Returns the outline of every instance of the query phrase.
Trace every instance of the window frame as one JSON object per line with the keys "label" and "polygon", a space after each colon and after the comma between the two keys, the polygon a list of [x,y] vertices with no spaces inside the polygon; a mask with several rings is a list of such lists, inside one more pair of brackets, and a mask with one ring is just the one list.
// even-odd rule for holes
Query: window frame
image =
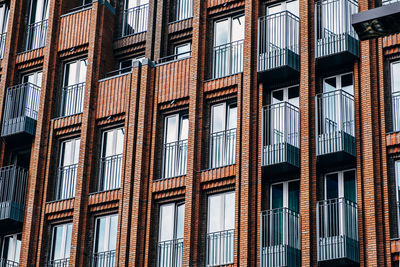
{"label": "window frame", "polygon": [[[60,260],[67,259],[65,256],[67,245],[66,243],[68,231],[68,226],[71,226],[71,235],[70,239],[72,240],[72,222],[67,222],[69,223],[57,224],[52,226],[52,233],[50,249],[50,261]],[[54,255],[55,235],[55,231],[57,227],[62,227],[62,232],[63,230],[61,242],[63,254],[64,254],[64,258],[58,259],[54,259]]]}
{"label": "window frame", "polygon": [[[211,234],[220,232],[224,231],[235,230],[236,222],[236,211],[234,212],[233,217],[233,229],[226,229],[225,221],[226,219],[226,207],[227,209],[226,200],[226,196],[232,194],[233,194],[235,201],[235,203],[233,203],[234,207],[234,211],[236,208],[236,194],[235,190],[231,190],[233,191],[228,191],[219,193],[211,194],[207,196],[207,234]],[[217,196],[221,197],[222,201],[219,204],[221,209],[222,206],[222,213],[220,216],[220,222],[219,229],[223,228],[222,229],[215,232],[210,232],[210,215],[211,207],[210,198],[215,197],[219,197]]]}

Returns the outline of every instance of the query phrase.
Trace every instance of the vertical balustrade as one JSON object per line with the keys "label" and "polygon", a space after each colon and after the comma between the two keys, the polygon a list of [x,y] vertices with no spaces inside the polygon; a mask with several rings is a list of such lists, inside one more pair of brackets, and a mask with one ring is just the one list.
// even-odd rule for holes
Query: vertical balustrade
{"label": "vertical balustrade", "polygon": [[40,48],[45,46],[46,42],[47,29],[48,25],[48,20],[45,20],[34,23],[28,25],[26,30],[25,51],[28,51]]}
{"label": "vertical balustrade", "polygon": [[100,163],[99,178],[97,190],[99,192],[111,190],[120,188],[121,177],[122,167],[122,154],[118,154],[120,155],[115,155],[101,158]]}
{"label": "vertical balustrade", "polygon": [[157,248],[157,266],[160,267],[181,267],[182,265],[183,249],[183,239],[178,239],[174,240],[159,242]]}
{"label": "vertical balustrade", "polygon": [[231,129],[223,131],[218,132],[210,134],[210,168],[216,168],[235,164],[236,160],[236,129]]}
{"label": "vertical balustrade", "polygon": [[179,141],[165,144],[163,148],[163,173],[162,178],[170,178],[175,177],[182,176],[186,174],[187,159],[187,148],[188,140],[183,140]]}
{"label": "vertical balustrade", "polygon": [[233,42],[214,47],[213,50],[213,62],[212,77],[215,79],[235,74],[239,73],[243,71],[243,40]]}
{"label": "vertical balustrade", "polygon": [[148,4],[144,4],[144,5],[137,6],[123,11],[122,33],[121,36],[123,37],[143,32],[147,31],[148,21],[149,6]]}
{"label": "vertical balustrade", "polygon": [[234,230],[226,230],[224,231],[216,232],[207,234],[206,247],[206,266],[216,266],[229,264],[233,264],[234,240]]}

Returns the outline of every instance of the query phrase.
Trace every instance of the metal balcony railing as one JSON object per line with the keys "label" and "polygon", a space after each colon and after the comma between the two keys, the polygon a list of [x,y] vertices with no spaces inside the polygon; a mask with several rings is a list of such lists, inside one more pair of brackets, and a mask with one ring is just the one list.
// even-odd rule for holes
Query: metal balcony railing
{"label": "metal balcony railing", "polygon": [[57,180],[56,191],[55,200],[61,200],[73,198],[75,197],[75,192],[76,180],[78,168],[78,164],[75,164],[71,165],[59,167],[57,175]]}
{"label": "metal balcony railing", "polygon": [[3,58],[4,57],[4,53],[6,40],[7,33],[6,32],[1,34],[0,35],[0,58]]}
{"label": "metal balcony railing", "polygon": [[282,11],[282,12],[266,16],[259,18],[258,25],[258,71],[260,72],[281,67],[287,65],[288,65],[297,70],[299,69],[299,18],[288,11]]}
{"label": "metal balcony railing", "polygon": [[217,232],[207,234],[206,247],[206,266],[216,266],[229,264],[233,264],[234,248],[234,229]]}
{"label": "metal balcony railing", "polygon": [[3,125],[2,132],[2,136],[4,136],[26,131],[28,133],[32,135],[35,133],[36,123],[39,108],[40,98],[40,88],[34,84],[28,83],[24,83],[7,89]]}
{"label": "metal balcony railing", "polygon": [[263,108],[263,142],[262,165],[264,166],[287,162],[295,166],[299,166],[299,108],[287,102],[282,102],[276,104],[270,105]]}
{"label": "metal balcony railing", "polygon": [[392,94],[392,107],[393,125],[393,131],[396,132],[400,131],[400,92],[396,92]]}
{"label": "metal balcony railing", "polygon": [[183,239],[176,239],[174,240],[159,242],[157,248],[157,266],[160,267],[181,267],[182,265],[183,251]]}
{"label": "metal balcony railing", "polygon": [[81,113],[83,112],[84,92],[86,83],[84,82],[82,83],[76,84],[64,87],[61,91],[60,106],[59,116],[62,117],[70,116]]}
{"label": "metal balcony railing", "polygon": [[182,176],[186,174],[187,159],[187,150],[188,140],[183,140],[179,141],[165,144],[163,148],[163,173],[162,177],[163,179],[175,177]]}
{"label": "metal balcony railing", "polygon": [[356,13],[358,13],[358,2],[351,0],[325,0],[316,2],[315,7],[316,21],[315,19],[316,37],[316,58],[323,57],[347,51],[358,57],[359,55],[359,46],[358,37],[351,23],[351,16]]}
{"label": "metal balcony railing", "polygon": [[398,200],[396,203],[396,224],[395,224],[397,227],[396,231],[397,230],[394,234],[395,236],[393,237],[398,238],[400,238],[400,203]]}
{"label": "metal balcony railing", "polygon": [[217,46],[213,48],[213,56],[212,63],[213,61],[212,70],[212,78],[215,79],[235,74],[239,73],[243,71],[243,40],[233,42]]}
{"label": "metal balcony railing", "polygon": [[287,208],[279,208],[277,209],[263,211],[261,215],[261,247],[262,251],[261,258],[261,266],[264,267],[291,266],[300,266],[300,221],[299,214]]}
{"label": "metal balcony railing", "polygon": [[177,0],[176,3],[177,4],[176,8],[175,21],[179,21],[187,19],[193,17],[193,0]]}
{"label": "metal balcony railing", "polygon": [[321,155],[344,151],[352,155],[355,155],[355,133],[354,126],[355,128],[354,111],[355,111],[354,104],[354,97],[348,93],[342,90],[338,90],[316,95],[317,133],[317,155]]}
{"label": "metal balcony railing", "polygon": [[17,262],[12,261],[7,259],[4,259],[0,258],[0,267],[19,267],[19,263]]}
{"label": "metal balcony railing", "polygon": [[28,170],[14,165],[9,166],[0,168],[0,220],[11,219],[19,222],[23,222],[26,196],[28,174]]}
{"label": "metal balcony railing", "polygon": [[191,51],[187,51],[189,52],[185,52],[168,56],[161,58],[157,61],[157,64],[161,64],[173,61],[181,60],[186,59],[191,57]]}
{"label": "metal balcony railing", "polygon": [[27,26],[25,40],[25,51],[28,51],[40,48],[45,46],[46,42],[47,29],[48,25],[48,20],[45,20],[30,24]]}
{"label": "metal balcony railing", "polygon": [[344,198],[337,198],[317,202],[317,235],[318,261],[324,261],[340,259],[348,259],[354,262],[359,262],[358,222],[357,209],[357,204]]}
{"label": "metal balcony railing", "polygon": [[122,154],[118,154],[120,155],[115,155],[101,158],[100,163],[99,178],[97,191],[99,192],[117,189],[120,188],[121,175],[122,171]]}
{"label": "metal balcony railing", "polygon": [[49,267],[68,267],[69,265],[69,258],[64,258],[66,259],[61,259],[53,260],[49,261],[48,266]]}
{"label": "metal balcony railing", "polygon": [[382,5],[389,5],[395,3],[400,2],[400,0],[382,0]]}
{"label": "metal balcony railing", "polygon": [[210,168],[212,169],[235,164],[236,160],[236,129],[231,129],[223,131],[210,134]]}
{"label": "metal balcony railing", "polygon": [[100,252],[96,253],[93,254],[91,263],[91,267],[112,267],[116,266],[116,252],[115,250],[111,250],[111,251]]}
{"label": "metal balcony railing", "polygon": [[123,17],[122,32],[121,37],[123,37],[147,31],[149,6],[148,4],[138,6],[123,11]]}

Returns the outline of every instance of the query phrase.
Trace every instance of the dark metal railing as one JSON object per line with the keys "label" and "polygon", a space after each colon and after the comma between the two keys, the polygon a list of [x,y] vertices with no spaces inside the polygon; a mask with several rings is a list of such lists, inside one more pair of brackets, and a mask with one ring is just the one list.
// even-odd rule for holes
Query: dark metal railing
{"label": "dark metal railing", "polygon": [[395,238],[400,238],[400,203],[398,200],[396,203],[396,224],[395,224],[397,227],[395,234],[394,232]]}
{"label": "dark metal railing", "polygon": [[183,238],[179,239],[178,239],[167,241],[159,242],[157,248],[157,266],[160,267],[181,267],[182,265],[183,251]]}
{"label": "dark metal railing", "polygon": [[1,34],[0,35],[0,58],[3,58],[4,56],[5,46],[7,33],[6,32]]}
{"label": "dark metal railing", "polygon": [[354,113],[355,109],[354,104],[354,96],[342,90],[338,90],[316,95],[316,109],[317,119],[316,123],[317,129],[317,155],[327,154],[343,150],[345,150],[345,146],[352,146],[352,140],[348,145],[346,140],[348,135],[354,139],[355,133],[355,126]]}
{"label": "dark metal railing", "polygon": [[231,129],[223,131],[218,132],[210,134],[210,168],[216,168],[235,164],[236,160],[236,129]]}
{"label": "dark metal railing", "polygon": [[262,165],[271,165],[277,163],[282,162],[287,160],[285,146],[288,145],[299,149],[299,108],[287,102],[282,102],[275,104],[269,105],[263,108],[263,152]]}
{"label": "dark metal railing", "polygon": [[69,265],[69,258],[64,258],[66,259],[61,259],[53,260],[49,261],[48,266],[49,267],[68,267]]}
{"label": "dark metal railing", "polygon": [[73,115],[78,114],[83,112],[84,92],[86,83],[84,82],[64,87],[61,91],[60,106],[59,116],[64,117]]}
{"label": "dark metal railing", "polygon": [[[351,18],[352,14],[358,13],[358,5],[357,1],[349,0],[325,0],[316,2],[315,7],[316,21],[315,19],[316,37],[316,56],[317,58],[342,52],[351,49],[355,49],[355,41],[359,40],[357,35],[351,24]],[[348,37],[351,37],[354,41],[349,43]]]}
{"label": "dark metal railing", "polygon": [[[300,261],[300,218],[298,213],[286,208],[280,208],[276,209],[261,212],[261,248],[262,252],[261,257],[261,267],[280,266],[300,266],[299,262],[296,265],[296,261]],[[295,264],[289,264],[289,262],[293,262]]]}
{"label": "dark metal railing", "polygon": [[213,266],[224,265],[233,263],[234,249],[234,230],[227,230],[223,231],[217,232],[207,234],[206,247],[206,266]]}
{"label": "dark metal railing", "polygon": [[[26,198],[27,183],[28,175],[28,170],[22,168],[15,165],[9,166],[0,168],[0,203],[3,203],[0,208],[16,208],[22,212],[21,216],[23,216],[23,212]],[[3,205],[7,202],[8,204]],[[5,213],[4,211],[0,213]]]}
{"label": "dark metal railing", "polygon": [[148,4],[145,4],[125,10],[124,9],[123,16],[122,32],[121,36],[123,37],[147,31],[149,6]]}
{"label": "dark metal railing", "polygon": [[184,59],[191,57],[191,51],[189,51],[187,52],[181,53],[167,56],[159,59],[157,62],[157,64],[161,64],[166,63],[172,61],[174,61]]}
{"label": "dark metal railing", "polygon": [[0,258],[0,267],[19,267],[19,263],[17,262],[12,261],[7,259]]}
{"label": "dark metal railing", "polygon": [[393,131],[396,132],[400,131],[400,92],[396,92],[392,94],[392,112],[393,120]]}
{"label": "dark metal railing", "polygon": [[266,16],[259,18],[258,25],[259,25],[258,32],[258,71],[263,71],[270,69],[277,68],[288,64],[288,58],[289,56],[288,51],[298,55],[299,53],[299,18],[288,11],[282,11],[282,12]]}
{"label": "dark metal railing", "polygon": [[213,53],[212,78],[215,79],[235,74],[239,73],[243,71],[243,40],[233,42],[217,46],[213,48]]}
{"label": "dark metal railing", "polygon": [[27,26],[25,40],[25,51],[28,51],[40,48],[45,46],[46,42],[47,29],[48,25],[48,20],[45,20],[30,24]]}
{"label": "dark metal railing", "polygon": [[55,200],[61,200],[73,198],[75,197],[75,190],[76,180],[78,168],[78,164],[75,164],[71,165],[59,167],[57,175],[57,180],[56,191]]}
{"label": "dark metal railing", "polygon": [[317,233],[318,261],[332,260],[333,259],[348,258],[355,262],[359,262],[358,224],[357,208],[357,204],[344,198],[336,198],[317,202]]}
{"label": "dark metal railing", "polygon": [[175,21],[179,21],[187,19],[192,17],[193,15],[193,0],[177,0],[176,3],[176,8]]}
{"label": "dark metal railing", "polygon": [[187,159],[187,152],[188,140],[183,140],[164,144],[163,151],[163,173],[162,177],[163,179],[175,177],[182,176],[186,174]]}
{"label": "dark metal railing", "polygon": [[116,266],[116,252],[115,250],[111,250],[111,251],[100,252],[96,253],[93,254],[91,263],[91,267],[112,267]]}
{"label": "dark metal railing", "polygon": [[120,188],[120,184],[122,169],[122,154],[118,154],[120,155],[115,155],[101,158],[100,163],[99,174],[99,178],[97,190],[98,192],[111,190]]}

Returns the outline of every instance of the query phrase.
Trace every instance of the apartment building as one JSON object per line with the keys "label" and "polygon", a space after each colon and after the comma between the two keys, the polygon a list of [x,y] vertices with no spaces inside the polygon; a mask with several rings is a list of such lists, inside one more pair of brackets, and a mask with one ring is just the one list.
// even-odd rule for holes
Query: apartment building
{"label": "apartment building", "polygon": [[400,1],[328,0],[1,0],[0,5],[0,123],[0,266],[94,267],[139,266],[175,267],[188,266],[260,266],[264,267],[331,266],[398,266],[400,256],[400,33],[361,42],[351,23],[353,14],[383,5],[400,12]]}

